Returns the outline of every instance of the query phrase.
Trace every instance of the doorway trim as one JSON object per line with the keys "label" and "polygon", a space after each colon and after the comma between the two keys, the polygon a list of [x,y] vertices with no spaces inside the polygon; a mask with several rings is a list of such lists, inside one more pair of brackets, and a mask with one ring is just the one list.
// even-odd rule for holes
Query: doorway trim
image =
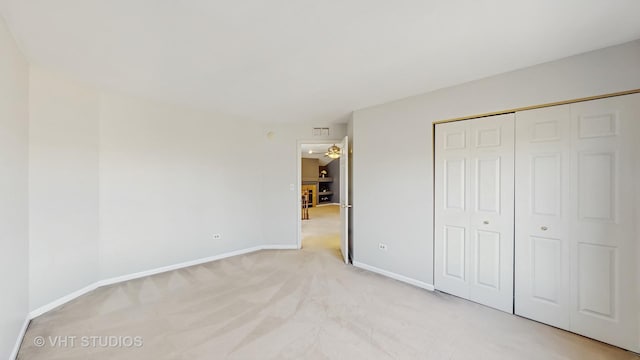
{"label": "doorway trim", "polygon": [[296,193],[295,199],[297,219],[297,248],[300,249],[302,248],[302,222],[301,218],[302,214],[301,203],[301,197],[302,175],[301,173],[302,169],[301,165],[302,161],[302,155],[301,146],[304,144],[337,144],[343,141],[340,139],[338,140],[334,139],[315,139],[311,140],[297,140],[296,153],[297,184],[294,187]]}

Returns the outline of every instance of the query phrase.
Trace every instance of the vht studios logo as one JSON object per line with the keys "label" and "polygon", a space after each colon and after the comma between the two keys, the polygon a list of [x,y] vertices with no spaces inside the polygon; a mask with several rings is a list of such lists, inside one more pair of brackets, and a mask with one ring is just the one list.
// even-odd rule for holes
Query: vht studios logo
{"label": "vht studios logo", "polygon": [[143,338],[140,336],[49,336],[45,337],[41,336],[36,336],[33,341],[34,345],[38,347],[51,346],[49,347],[71,348],[75,347],[94,348],[138,348],[143,346]]}

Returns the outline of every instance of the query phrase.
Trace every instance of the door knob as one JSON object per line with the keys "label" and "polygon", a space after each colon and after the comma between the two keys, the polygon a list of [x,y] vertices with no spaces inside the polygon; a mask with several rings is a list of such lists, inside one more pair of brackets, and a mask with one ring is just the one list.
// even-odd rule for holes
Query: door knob
{"label": "door knob", "polygon": [[546,226],[541,226],[541,230],[543,231],[547,231],[548,229],[548,227]]}
{"label": "door knob", "polygon": [[488,225],[489,223],[490,222],[486,220],[482,222],[484,223],[482,224]]}

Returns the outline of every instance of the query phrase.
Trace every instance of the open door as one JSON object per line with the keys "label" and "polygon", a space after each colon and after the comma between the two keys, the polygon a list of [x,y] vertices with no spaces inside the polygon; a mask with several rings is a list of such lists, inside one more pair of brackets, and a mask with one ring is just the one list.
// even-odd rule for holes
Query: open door
{"label": "open door", "polygon": [[341,237],[341,250],[345,263],[349,264],[349,250],[348,227],[349,227],[348,218],[349,209],[351,206],[348,202],[349,197],[348,190],[349,192],[348,183],[348,156],[349,152],[348,145],[348,138],[346,135],[340,145],[341,150],[340,163],[340,200],[340,215]]}

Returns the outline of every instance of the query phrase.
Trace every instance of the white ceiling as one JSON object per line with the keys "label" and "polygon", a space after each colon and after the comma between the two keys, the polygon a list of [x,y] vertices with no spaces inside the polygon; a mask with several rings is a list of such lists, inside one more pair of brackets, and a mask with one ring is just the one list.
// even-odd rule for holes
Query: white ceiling
{"label": "white ceiling", "polygon": [[[318,159],[321,166],[324,166],[334,160],[325,155],[327,153],[328,149],[334,143],[329,143],[325,144],[301,144],[301,157],[303,158]],[[308,152],[311,151],[311,153]]]}
{"label": "white ceiling", "polygon": [[180,0],[0,0],[0,10],[30,61],[68,73],[85,81],[149,98],[178,103],[264,122],[343,122],[352,110],[640,38],[640,0],[534,0],[526,1],[500,0],[330,0],[320,1],[298,0]]}

